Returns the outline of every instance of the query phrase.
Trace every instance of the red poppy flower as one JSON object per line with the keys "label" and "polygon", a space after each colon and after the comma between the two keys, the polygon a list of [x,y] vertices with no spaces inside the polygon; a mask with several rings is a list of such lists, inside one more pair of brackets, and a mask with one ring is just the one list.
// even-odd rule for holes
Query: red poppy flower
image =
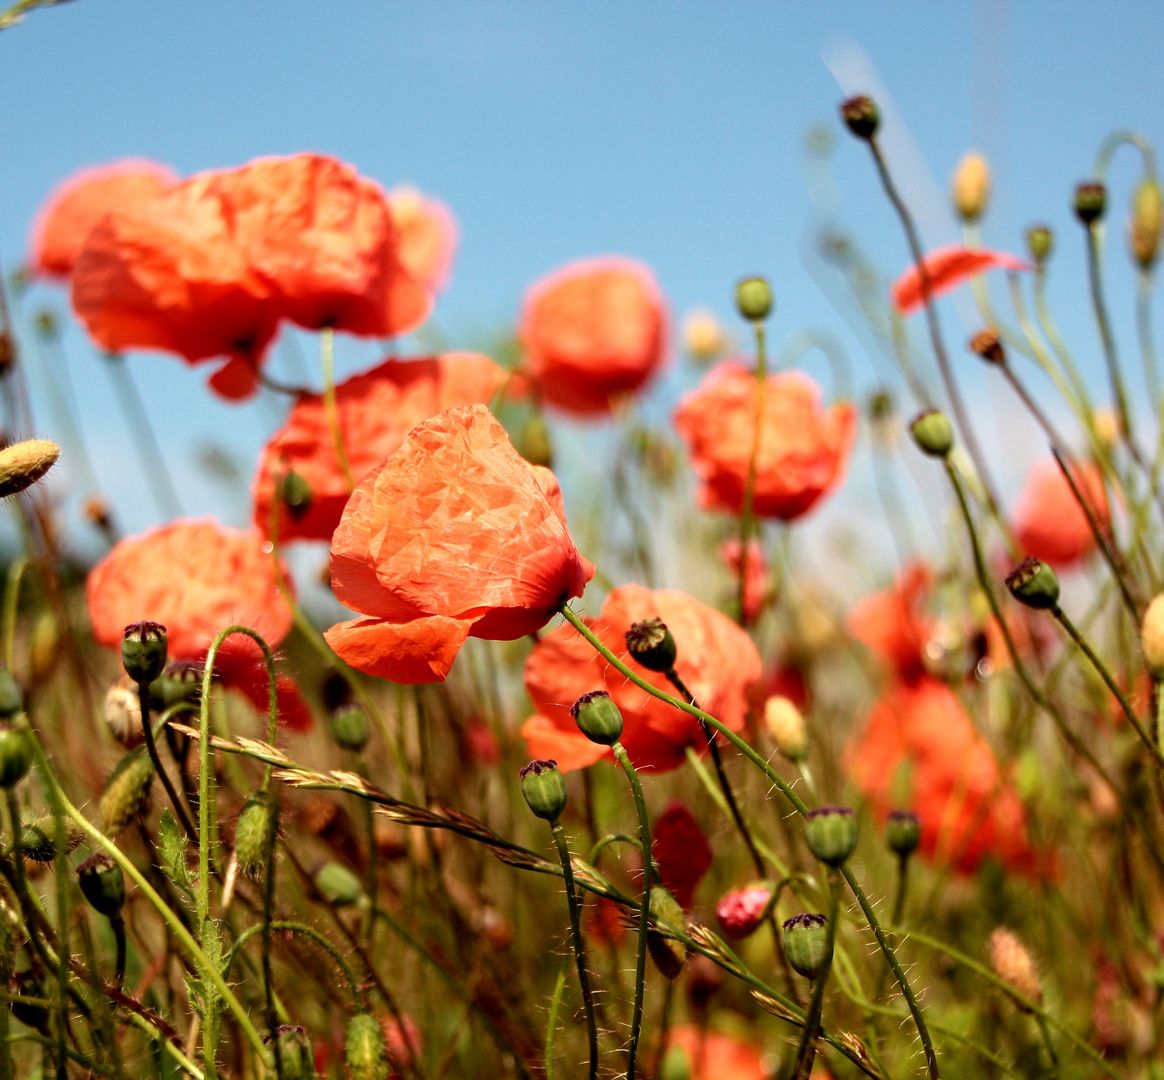
{"label": "red poppy flower", "polygon": [[508,641],[535,632],[550,619],[563,599],[581,595],[595,568],[579,555],[569,534],[557,481],[549,470],[529,465],[516,453],[504,430],[483,405],[449,409],[415,428],[384,464],[361,482],[346,507],[331,545],[331,581],[339,601],[367,617],[335,626],[324,635],[341,658],[362,671],[405,683],[443,681],[467,636]]}
{"label": "red poppy flower", "polygon": [[726,1034],[710,1030],[695,1024],[680,1024],[671,1028],[667,1035],[667,1048],[678,1047],[682,1049],[688,1068],[689,1080],[769,1080],[771,1072],[765,1065],[765,1053],[761,1047],[749,1041]]}
{"label": "red poppy flower", "polygon": [[[95,640],[109,648],[120,648],[125,626],[139,621],[155,621],[166,627],[169,659],[203,661],[214,637],[226,627],[236,623],[256,630],[273,649],[287,636],[293,622],[290,608],[279,592],[270,555],[264,552],[262,538],[256,533],[225,529],[211,519],[179,521],[139,536],[120,541],[89,575],[85,592]],[[232,635],[218,652],[215,670],[225,685],[241,690],[261,712],[266,713],[268,686],[265,666],[258,645],[241,635]],[[279,677],[280,721],[300,731],[311,726],[311,714],[290,677]]]}
{"label": "red poppy flower", "polygon": [[308,329],[331,327],[358,335],[388,337],[416,328],[427,316],[432,301],[428,292],[404,270],[400,260],[399,239],[382,188],[335,159],[313,154],[302,154],[291,157],[258,159],[237,170],[217,174],[216,184],[230,215],[234,239],[247,262],[269,284],[279,314]]}
{"label": "red poppy flower", "polygon": [[269,287],[245,258],[233,240],[230,219],[222,203],[213,174],[201,174],[152,199],[108,214],[90,233],[74,264],[72,276],[72,306],[98,346],[112,352],[145,347],[173,352],[192,363],[222,356],[230,357],[230,363],[212,379],[212,386],[226,397],[241,397],[255,389],[257,365],[278,324]]}
{"label": "red poppy flower", "polygon": [[454,217],[444,204],[410,187],[399,187],[388,194],[390,212],[398,233],[400,261],[410,276],[430,292],[439,292],[447,282],[458,243],[458,229]]}
{"label": "red poppy flower", "polygon": [[[791,520],[803,514],[842,482],[856,427],[856,415],[850,404],[838,404],[822,411],[819,387],[799,371],[769,376],[765,384],[761,436],[756,465],[753,511],[760,516]],[[698,389],[683,398],[675,415],[676,428],[688,445],[694,470],[702,483],[699,497],[704,507],[741,513],[756,427],[758,385],[755,376],[736,361],[718,365]]]}
{"label": "red poppy flower", "polygon": [[[350,469],[357,483],[394,453],[414,426],[451,407],[488,402],[505,380],[505,372],[484,355],[452,352],[435,357],[405,361],[389,359],[370,371],[354,376],[336,387],[336,403]],[[301,539],[330,540],[351,494],[337,459],[322,396],[305,394],[297,400],[286,422],[263,449],[253,487],[255,526],[266,536],[271,528],[271,504],[276,475],[294,471],[307,483],[311,494],[305,510],[296,517],[285,508],[279,510],[279,540]]]}
{"label": "red poppy flower", "polygon": [[848,770],[880,820],[892,810],[905,805],[919,815],[921,827],[920,851],[926,858],[972,873],[985,856],[992,856],[1009,869],[1032,874],[1038,862],[1028,840],[1023,805],[1012,785],[1003,775],[987,742],[980,736],[948,684],[926,675],[911,684],[894,682],[871,709],[861,732],[848,747]]}
{"label": "red poppy flower", "polygon": [[535,284],[526,295],[519,333],[529,369],[539,384],[545,400],[577,416],[609,413],[612,399],[639,389],[656,371],[664,359],[666,312],[654,278],[646,267],[623,258],[611,257],[578,262],[564,267]]}
{"label": "red poppy flower", "polygon": [[[971,278],[994,268],[1003,268],[1015,271],[1029,271],[1034,268],[1025,261],[1009,254],[981,249],[969,249],[956,245],[935,250],[926,256],[924,260],[932,298],[952,290]],[[900,315],[907,316],[924,306],[921,279],[915,264],[911,264],[892,286],[893,304]]]}
{"label": "red poppy flower", "polygon": [[[749,541],[747,556],[744,560],[743,607],[744,622],[753,623],[761,612],[768,598],[768,566],[761,547],[757,541]],[[721,561],[729,570],[738,582],[741,564],[739,539],[733,538],[724,541],[719,547],[718,554]]]}
{"label": "red poppy flower", "polygon": [[[686,747],[705,748],[707,742],[696,719],[646,693],[620,675],[570,625],[562,625],[543,637],[528,656],[525,672],[526,688],[537,714],[526,721],[521,731],[532,757],[556,759],[563,772],[584,767],[610,755],[607,748],[589,741],[579,731],[569,711],[571,704],[585,693],[602,688],[609,692],[623,714],[625,727],[621,740],[637,768],[674,769],[684,763]],[[702,707],[734,731],[742,730],[747,712],[747,694],[761,676],[760,658],[752,639],[730,619],[681,592],[626,585],[610,592],[599,617],[585,622],[611,651],[635,667],[626,650],[625,633],[634,622],[660,617],[670,630],[677,645],[676,671]],[[638,669],[642,677],[672,694],[674,689],[662,674]]]}
{"label": "red poppy flower", "polygon": [[652,831],[652,850],[662,883],[671,893],[683,909],[688,910],[692,907],[695,890],[711,865],[713,856],[707,837],[687,807],[677,799],[672,799],[654,824]]}
{"label": "red poppy flower", "polygon": [[76,259],[93,228],[110,212],[121,211],[146,203],[179,183],[179,177],[166,167],[149,161],[128,160],[79,172],[54,190],[38,216],[32,232],[29,266],[36,274],[66,278],[71,274]]}
{"label": "red poppy flower", "polygon": [[924,673],[924,648],[934,635],[935,621],[926,609],[933,581],[932,571],[921,563],[914,563],[905,568],[898,580],[890,589],[865,597],[854,606],[848,616],[849,627],[854,636],[864,644],[903,681],[913,682]]}
{"label": "red poppy flower", "polygon": [[[1016,539],[1025,554],[1059,567],[1067,567],[1080,561],[1096,549],[1097,545],[1087,517],[1055,461],[1041,461],[1032,467],[1019,500],[1014,523]],[[1073,475],[1080,490],[1102,530],[1110,528],[1110,511],[1101,472],[1094,462],[1084,462],[1074,466]]]}

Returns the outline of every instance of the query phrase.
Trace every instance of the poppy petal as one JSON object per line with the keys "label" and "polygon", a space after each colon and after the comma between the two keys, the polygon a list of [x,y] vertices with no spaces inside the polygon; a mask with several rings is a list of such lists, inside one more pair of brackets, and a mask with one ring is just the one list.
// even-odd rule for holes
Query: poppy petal
{"label": "poppy petal", "polygon": [[555,760],[563,773],[587,767],[609,755],[608,751],[603,745],[592,742],[576,729],[572,731],[559,727],[550,719],[541,715],[535,715],[526,720],[520,731],[531,757],[540,760]]}
{"label": "poppy petal", "polygon": [[410,684],[444,680],[459,650],[469,635],[473,620],[433,615],[396,621],[387,619],[367,618],[338,624],[325,632],[324,637],[336,653],[346,662],[361,671],[400,683]]}
{"label": "poppy petal", "polygon": [[[938,249],[928,254],[924,260],[931,296],[936,297],[952,290],[970,278],[995,268],[1002,268],[1015,271],[1032,271],[1033,265],[1011,254],[981,249],[969,249],[956,245]],[[907,268],[892,286],[893,304],[900,315],[908,316],[923,306],[924,302],[920,275],[915,264]]]}

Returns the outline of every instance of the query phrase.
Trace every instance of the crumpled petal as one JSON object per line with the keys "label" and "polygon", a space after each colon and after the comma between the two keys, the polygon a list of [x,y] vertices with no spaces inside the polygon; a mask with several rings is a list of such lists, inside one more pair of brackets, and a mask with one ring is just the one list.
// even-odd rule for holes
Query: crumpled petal
{"label": "crumpled petal", "polygon": [[[937,249],[925,256],[924,263],[929,280],[931,296],[937,297],[952,290],[970,278],[995,268],[1002,268],[1014,271],[1032,271],[1033,265],[1011,254],[981,249],[969,249],[955,245]],[[912,314],[924,305],[921,281],[916,264],[911,264],[892,286],[892,297],[895,308],[903,317]]]}
{"label": "crumpled petal", "polygon": [[455,619],[442,616],[428,616],[397,620],[366,618],[337,624],[323,634],[327,642],[344,661],[358,670],[399,683],[410,684],[441,681],[446,677],[473,624],[473,619]]}

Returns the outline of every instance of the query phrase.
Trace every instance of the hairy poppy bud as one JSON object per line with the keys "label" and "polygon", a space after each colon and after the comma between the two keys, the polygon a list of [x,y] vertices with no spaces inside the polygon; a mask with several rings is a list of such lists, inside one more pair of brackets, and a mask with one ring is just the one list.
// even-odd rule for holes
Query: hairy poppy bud
{"label": "hairy poppy bud", "polygon": [[140,747],[123,757],[109,778],[99,802],[99,810],[103,831],[112,838],[116,838],[131,824],[146,813],[149,805],[150,787],[154,773],[153,764],[144,747]]}
{"label": "hairy poppy bud", "polygon": [[861,139],[870,140],[876,132],[879,125],[880,116],[878,107],[869,96],[859,95],[848,99],[839,107],[842,119],[852,134]]}
{"label": "hairy poppy bud", "polygon": [[791,966],[800,974],[809,979],[815,979],[825,958],[827,942],[827,919],[823,914],[803,913],[792,917],[783,924],[785,953]]}
{"label": "hairy poppy bud", "polygon": [[60,447],[48,440],[29,440],[14,444],[0,451],[0,498],[23,491],[43,477],[56,462],[60,453]]}
{"label": "hairy poppy bud", "polygon": [[[21,831],[21,852],[23,857],[45,865],[56,860],[58,849],[56,841],[57,823],[53,818],[43,818],[38,821],[25,824]],[[65,850],[69,854],[78,847],[84,836],[70,821],[66,826],[65,835]]]}
{"label": "hairy poppy bud", "polygon": [[189,661],[178,661],[167,665],[162,674],[150,684],[150,702],[159,709],[164,709],[179,702],[194,702],[200,697],[204,668],[202,664]]}
{"label": "hairy poppy bud", "polygon": [[331,730],[337,744],[344,749],[357,753],[361,752],[367,745],[370,735],[369,721],[366,711],[358,703],[348,703],[331,714]]}
{"label": "hairy poppy bud", "polygon": [[528,806],[535,815],[549,822],[556,822],[567,805],[567,793],[564,779],[555,760],[534,760],[520,770],[521,789]]}
{"label": "hairy poppy bud", "polygon": [[[1037,970],[1029,952],[1019,939],[1009,931],[1000,927],[993,931],[990,942],[990,958],[991,966],[997,976],[1020,994],[1037,1004],[1042,1003],[1042,992]],[[1029,1011],[1023,1006],[1019,1006],[1025,1011]]]}
{"label": "hairy poppy bud", "polygon": [[313,880],[315,886],[327,901],[336,907],[347,906],[359,903],[364,897],[363,888],[358,877],[338,862],[327,862],[315,874]]}
{"label": "hairy poppy bud", "polygon": [[160,676],[165,668],[167,656],[167,637],[165,627],[157,623],[143,621],[126,627],[122,642],[122,660],[125,671],[136,684],[147,686]]}
{"label": "hairy poppy bud", "polygon": [[0,788],[9,789],[13,788],[26,776],[31,766],[33,754],[28,734],[24,728],[5,723],[0,723]]}
{"label": "hairy poppy bud", "polygon": [[671,633],[663,621],[657,618],[633,623],[629,630],[624,633],[628,651],[637,663],[651,671],[666,672],[673,669],[677,654],[677,646]]}
{"label": "hairy poppy bud", "polygon": [[593,742],[610,746],[619,741],[623,730],[623,717],[607,691],[593,691],[582,696],[571,706],[571,713],[583,734]]}
{"label": "hairy poppy bud", "polygon": [[1054,244],[1054,235],[1052,229],[1048,226],[1040,224],[1028,228],[1026,235],[1027,249],[1033,260],[1041,267],[1051,255]]}
{"label": "hairy poppy bud", "polygon": [[1091,181],[1078,184],[1075,190],[1073,206],[1076,215],[1080,222],[1088,226],[1101,218],[1105,210],[1106,204],[1106,189],[1102,183]]}
{"label": "hairy poppy bud", "polygon": [[9,719],[24,709],[23,695],[19,685],[9,669],[0,663],[0,719]]}
{"label": "hairy poppy bud", "polygon": [[111,919],[118,917],[126,899],[126,890],[122,870],[106,852],[98,852],[86,859],[77,869],[79,884],[83,895],[93,909]]}
{"label": "hairy poppy bud", "polygon": [[[648,948],[652,959],[661,974],[670,981],[678,978],[686,961],[687,951],[685,944],[674,938],[654,930],[648,930]],[[685,931],[687,926],[686,918],[682,908],[671,893],[665,888],[657,884],[652,887],[650,898],[650,913],[652,917],[680,931]]]}
{"label": "hairy poppy bud", "polygon": [[910,428],[911,434],[919,448],[929,456],[946,457],[952,449],[954,436],[952,425],[944,413],[936,409],[929,409],[918,415],[912,422]]}
{"label": "hairy poppy bud", "polygon": [[518,453],[530,464],[547,468],[552,467],[554,454],[552,439],[546,422],[540,414],[535,414],[528,419],[523,426],[517,442]]}
{"label": "hairy poppy bud", "polygon": [[792,700],[784,696],[774,695],[766,700],[764,710],[764,721],[768,731],[780,752],[791,761],[798,762],[805,760],[808,755],[808,742],[805,722],[800,710]]}
{"label": "hairy poppy bud", "polygon": [[768,281],[759,275],[740,280],[736,290],[736,303],[740,316],[751,322],[761,322],[769,316],[773,306],[772,290]]}
{"label": "hairy poppy bud", "polygon": [[1164,592],[1154,598],[1148,606],[1143,617],[1141,629],[1141,647],[1149,672],[1157,679],[1164,678]]}
{"label": "hairy poppy bud", "polygon": [[368,1013],[359,1013],[349,1022],[345,1039],[345,1060],[351,1080],[387,1080],[390,1071],[385,1040],[379,1023]]}
{"label": "hairy poppy bud", "polygon": [[998,333],[992,326],[981,330],[971,338],[968,344],[968,349],[990,363],[1001,365],[1006,364],[1006,354]]}
{"label": "hairy poppy bud", "polygon": [[303,475],[293,470],[289,470],[283,475],[280,487],[280,495],[282,503],[292,520],[297,522],[303,518],[311,508],[314,496],[311,485]]}
{"label": "hairy poppy bud", "polygon": [[900,857],[908,857],[917,847],[920,837],[920,820],[914,812],[903,810],[894,810],[888,816],[886,828],[886,841],[890,850]]}
{"label": "hairy poppy bud", "polygon": [[983,213],[989,200],[991,188],[991,177],[989,167],[984,157],[976,152],[970,152],[963,157],[954,175],[952,185],[952,201],[959,216],[964,222],[971,223],[977,221]]}
{"label": "hairy poppy bud", "polygon": [[[304,1028],[296,1025],[280,1025],[272,1036],[278,1043],[283,1080],[314,1080],[316,1075],[313,1050],[311,1043]],[[268,1044],[273,1040],[270,1034],[263,1041]]]}
{"label": "hairy poppy bud", "polygon": [[1028,558],[1013,569],[1006,579],[1006,585],[1015,599],[1029,607],[1037,609],[1051,609],[1057,606],[1060,593],[1059,581],[1055,572],[1050,566],[1038,559]]}
{"label": "hairy poppy bud", "polygon": [[1154,264],[1158,253],[1164,210],[1161,188],[1154,179],[1146,179],[1139,185],[1134,194],[1131,213],[1128,224],[1130,248],[1134,259],[1142,269],[1147,270]]}
{"label": "hairy poppy bud", "polygon": [[716,916],[725,934],[732,939],[741,939],[751,934],[761,923],[773,897],[773,891],[770,883],[764,882],[730,892],[721,898],[716,907]]}
{"label": "hairy poppy bud", "polygon": [[250,877],[260,877],[265,871],[270,854],[273,840],[273,822],[275,811],[274,801],[269,792],[257,790],[249,794],[239,815],[235,833],[235,853],[239,870]]}
{"label": "hairy poppy bud", "polygon": [[111,734],[124,748],[131,749],[139,745],[145,740],[142,725],[139,692],[123,675],[118,681],[111,685],[107,692],[104,704],[104,716]]}
{"label": "hairy poppy bud", "polygon": [[817,859],[834,868],[840,867],[852,854],[856,846],[858,831],[857,819],[852,809],[846,807],[828,806],[812,810],[806,815],[805,836],[811,852]]}

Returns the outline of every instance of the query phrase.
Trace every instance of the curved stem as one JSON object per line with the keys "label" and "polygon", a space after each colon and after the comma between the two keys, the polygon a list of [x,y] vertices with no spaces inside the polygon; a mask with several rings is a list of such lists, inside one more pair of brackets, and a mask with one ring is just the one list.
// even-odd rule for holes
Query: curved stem
{"label": "curved stem", "polygon": [[137,686],[142,726],[146,748],[156,773],[159,777],[170,801],[184,830],[190,838],[197,842],[199,833],[194,828],[185,806],[163,766],[158,753],[152,727],[150,712],[150,693],[148,684],[140,683]]}
{"label": "curved stem", "polygon": [[[589,1071],[590,1080],[596,1080],[598,1069],[597,1027],[580,923],[580,907],[575,887],[571,861],[564,830],[559,820],[554,820],[551,827],[562,867],[567,897],[573,947],[586,1020],[590,1058]],[[552,1071],[551,1053],[554,1019],[552,1014],[547,1042],[547,1070]],[[555,1000],[561,995],[556,991]]]}
{"label": "curved stem", "polygon": [[835,940],[839,900],[839,879],[834,870],[828,874],[829,908],[827,917],[825,949],[817,974],[813,982],[813,990],[802,1036],[796,1059],[794,1080],[808,1080],[815,1059],[825,987],[831,970]]}

